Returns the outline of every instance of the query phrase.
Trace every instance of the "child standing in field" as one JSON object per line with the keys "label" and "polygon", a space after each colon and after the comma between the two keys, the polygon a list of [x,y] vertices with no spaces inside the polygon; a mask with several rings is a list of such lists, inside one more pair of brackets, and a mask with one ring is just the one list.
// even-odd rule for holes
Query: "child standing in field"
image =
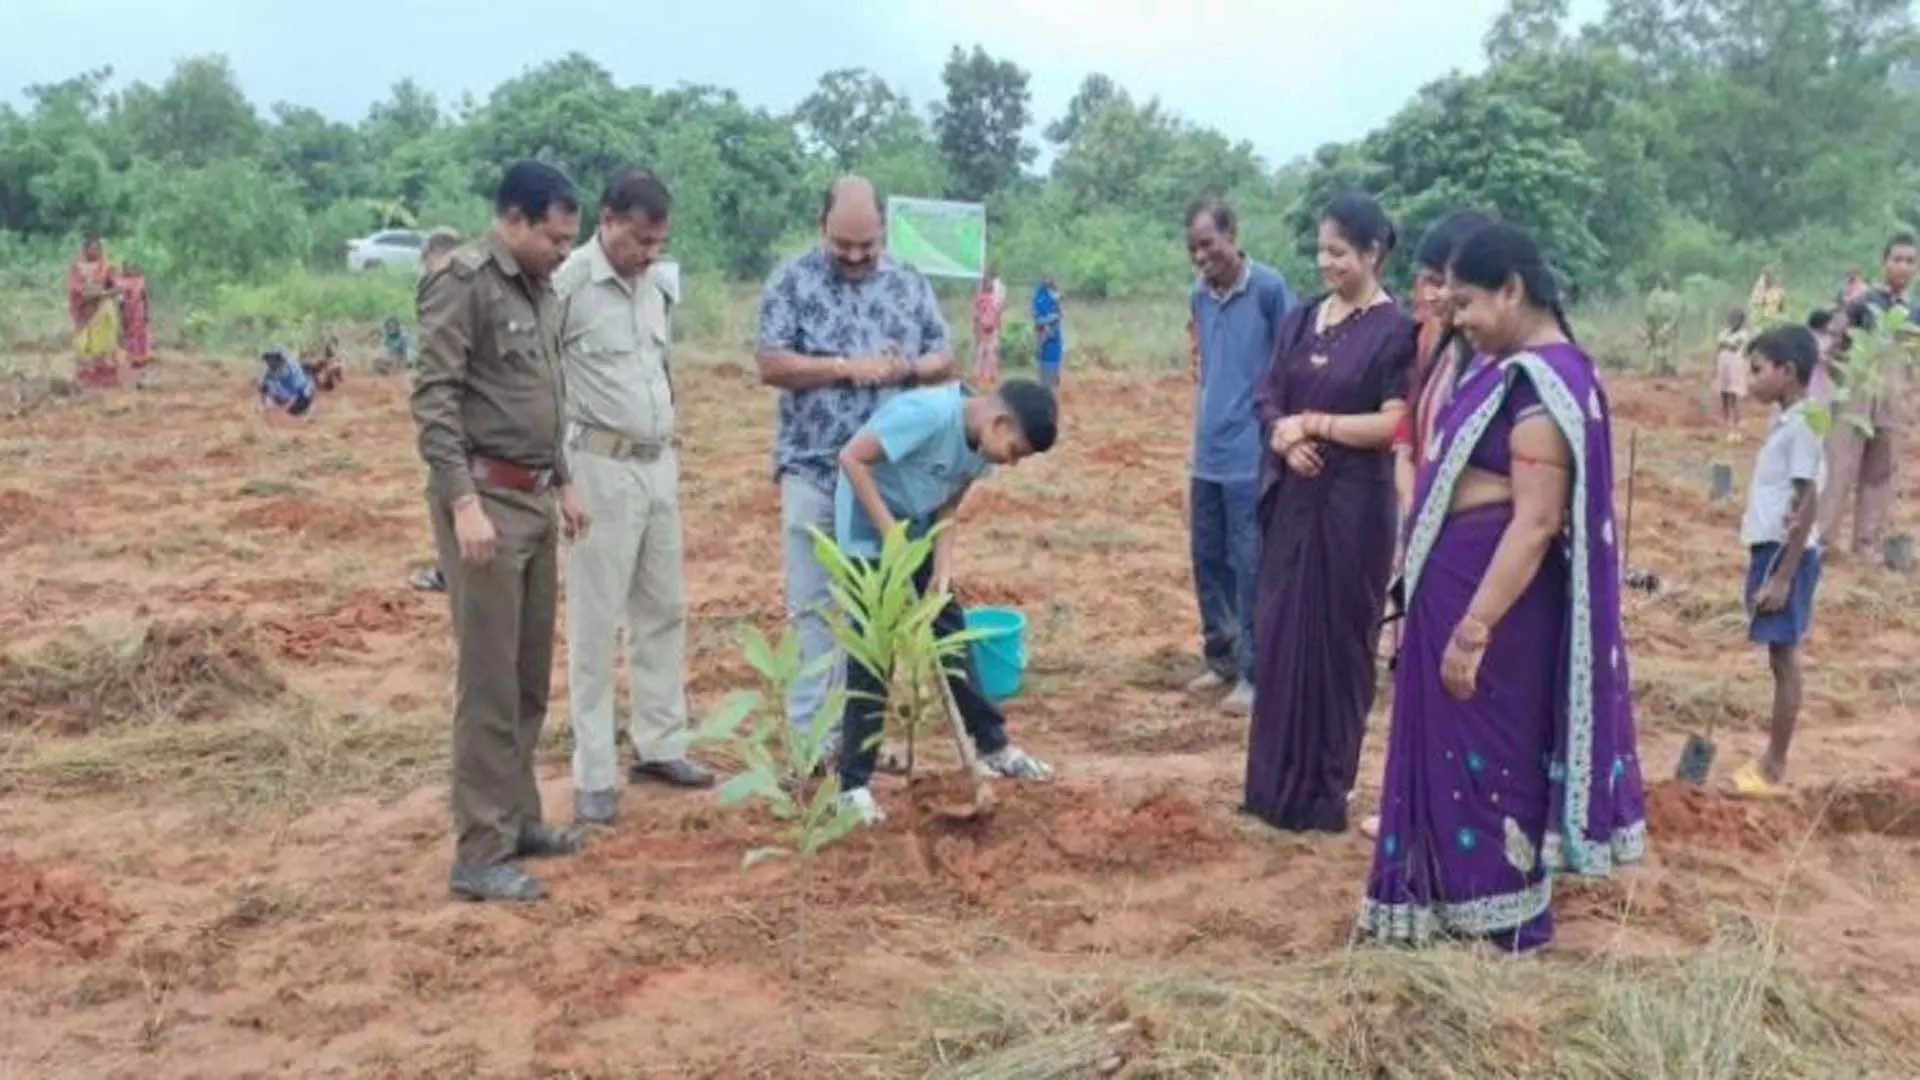
{"label": "child standing in field", "polygon": [[1751,616],[1749,639],[1767,647],[1775,687],[1768,746],[1764,755],[1741,766],[1732,777],[1737,793],[1758,796],[1776,795],[1784,774],[1802,699],[1801,644],[1809,628],[1815,592],[1821,572],[1820,538],[1816,522],[1820,493],[1827,479],[1824,439],[1810,416],[1807,388],[1819,360],[1819,345],[1811,329],[1789,324],[1762,333],[1750,346],[1753,398],[1780,408],[1756,457],[1740,536],[1750,553],[1743,598]]}
{"label": "child standing in field", "polygon": [[1746,393],[1747,358],[1745,352],[1749,337],[1746,327],[1746,312],[1740,308],[1728,312],[1726,330],[1720,335],[1715,368],[1715,381],[1721,407],[1722,419],[1730,438],[1737,437],[1740,419],[1739,402]]}
{"label": "child standing in field", "polygon": [[[835,542],[850,559],[877,559],[885,536],[899,520],[907,522],[910,536],[922,536],[944,521],[948,526],[936,537],[931,556],[914,574],[915,589],[949,594],[933,625],[934,635],[944,637],[964,630],[964,612],[950,594],[955,535],[951,523],[971,484],[994,464],[1009,465],[1052,448],[1057,432],[1057,405],[1051,391],[1029,380],[1014,379],[993,391],[977,392],[961,383],[907,391],[886,401],[842,451],[835,500]],[[883,728],[890,673],[872,673],[850,654],[845,661],[845,699],[840,767],[841,800],[870,825],[885,819],[869,788]],[[983,765],[1004,778],[1048,780],[1053,770],[1010,743],[1002,710],[982,691],[970,653],[949,660],[948,686]]]}
{"label": "child standing in field", "polygon": [[284,349],[276,347],[265,351],[261,358],[265,369],[257,384],[259,409],[278,408],[295,417],[306,415],[313,405],[316,389],[308,370],[303,364],[289,357]]}

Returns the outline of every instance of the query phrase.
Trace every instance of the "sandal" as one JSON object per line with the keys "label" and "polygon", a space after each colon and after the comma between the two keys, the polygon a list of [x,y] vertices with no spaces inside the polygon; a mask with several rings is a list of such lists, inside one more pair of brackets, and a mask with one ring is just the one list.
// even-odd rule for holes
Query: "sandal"
{"label": "sandal", "polygon": [[1786,792],[1783,786],[1767,779],[1764,774],[1757,760],[1750,760],[1734,772],[1732,779],[1734,793],[1743,797],[1772,799],[1784,796]]}

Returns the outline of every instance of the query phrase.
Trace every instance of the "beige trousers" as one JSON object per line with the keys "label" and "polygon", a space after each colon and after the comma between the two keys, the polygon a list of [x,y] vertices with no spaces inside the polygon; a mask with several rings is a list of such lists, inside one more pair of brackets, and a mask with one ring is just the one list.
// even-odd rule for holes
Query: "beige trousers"
{"label": "beige trousers", "polygon": [[682,521],[678,504],[678,456],[671,448],[652,461],[616,460],[577,450],[569,455],[575,493],[591,521],[585,539],[572,545],[567,562],[567,662],[570,715],[574,741],[573,782],[576,791],[613,791],[618,779],[614,690],[616,638],[624,625],[631,695],[628,733],[638,757],[645,762],[678,756],[665,741],[686,727],[688,716],[685,682],[686,618]]}

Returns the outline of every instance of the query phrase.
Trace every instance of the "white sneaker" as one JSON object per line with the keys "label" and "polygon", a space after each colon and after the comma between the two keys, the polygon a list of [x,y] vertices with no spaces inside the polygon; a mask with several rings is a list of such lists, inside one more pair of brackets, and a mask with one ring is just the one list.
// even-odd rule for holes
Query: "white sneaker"
{"label": "white sneaker", "polygon": [[1381,828],[1381,816],[1377,815],[1370,815],[1361,822],[1360,829],[1361,834],[1369,839],[1377,839]]}
{"label": "white sneaker", "polygon": [[856,810],[863,825],[876,826],[886,821],[886,815],[872,795],[868,788],[862,787],[842,792],[839,797],[839,805],[843,810],[849,808]]}
{"label": "white sneaker", "polygon": [[1209,670],[1188,683],[1185,688],[1186,693],[1198,695],[1213,693],[1223,690],[1227,687],[1227,680],[1211,670]]}
{"label": "white sneaker", "polygon": [[1220,702],[1220,707],[1223,712],[1237,716],[1249,716],[1254,710],[1255,687],[1243,680],[1236,682],[1233,688]]}
{"label": "white sneaker", "polygon": [[1049,764],[1032,756],[1010,744],[993,753],[980,758],[981,765],[995,774],[1010,779],[1044,781],[1052,779],[1054,772]]}

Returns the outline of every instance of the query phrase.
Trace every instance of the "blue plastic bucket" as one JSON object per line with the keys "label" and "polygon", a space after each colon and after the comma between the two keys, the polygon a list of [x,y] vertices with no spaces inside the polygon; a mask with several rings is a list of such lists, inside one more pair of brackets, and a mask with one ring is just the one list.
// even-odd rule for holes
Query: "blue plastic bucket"
{"label": "blue plastic bucket", "polygon": [[1019,693],[1026,662],[1026,616],[1017,609],[1002,607],[975,607],[965,611],[965,624],[970,629],[984,632],[982,636],[970,642],[970,651],[985,694],[994,701],[1003,701]]}

